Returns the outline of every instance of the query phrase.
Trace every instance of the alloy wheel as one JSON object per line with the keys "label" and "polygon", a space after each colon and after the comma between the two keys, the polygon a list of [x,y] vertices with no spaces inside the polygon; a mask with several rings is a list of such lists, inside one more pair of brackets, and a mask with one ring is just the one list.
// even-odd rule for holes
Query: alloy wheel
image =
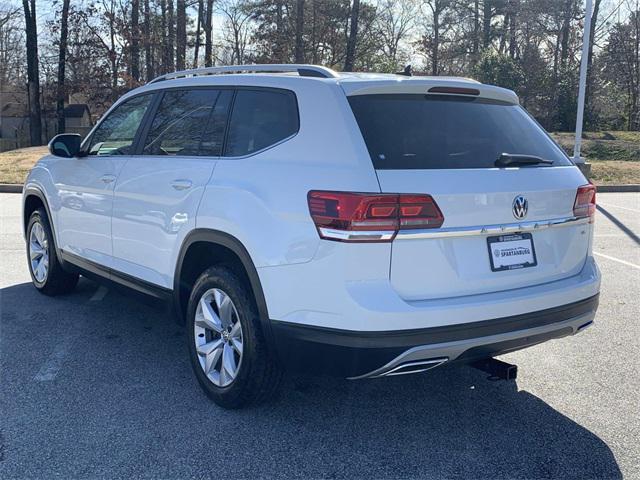
{"label": "alloy wheel", "polygon": [[38,283],[43,283],[46,281],[49,269],[49,242],[46,233],[40,221],[33,224],[30,232],[29,241],[29,253],[31,272]]}
{"label": "alloy wheel", "polygon": [[222,290],[215,288],[206,291],[199,300],[195,315],[194,330],[195,346],[201,368],[212,383],[219,387],[225,387],[231,384],[237,376],[241,366],[243,354],[243,335],[242,326],[235,305],[229,296]]}

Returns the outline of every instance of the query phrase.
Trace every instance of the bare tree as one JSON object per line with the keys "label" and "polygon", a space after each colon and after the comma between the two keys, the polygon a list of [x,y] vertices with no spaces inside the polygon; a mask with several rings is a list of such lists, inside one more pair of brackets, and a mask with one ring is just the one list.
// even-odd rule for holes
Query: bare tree
{"label": "bare tree", "polygon": [[594,3],[591,21],[590,38],[589,38],[587,75],[585,95],[585,122],[589,128],[594,121],[592,107],[593,101],[591,97],[594,89],[593,55],[596,30],[601,1],[602,0],[595,0]]}
{"label": "bare tree", "polygon": [[212,28],[213,0],[206,0],[206,9],[204,29],[205,31],[205,66],[207,67],[212,66],[213,62]]}
{"label": "bare tree", "polygon": [[218,4],[218,12],[224,17],[223,30],[223,44],[231,53],[228,63],[233,64],[241,64],[245,63],[245,53],[251,37],[251,12],[242,1],[226,0]]}
{"label": "bare tree", "polygon": [[139,18],[140,7],[139,0],[131,0],[131,41],[130,50],[131,60],[130,58],[131,66],[131,76],[135,83],[139,82],[140,78],[140,52],[139,45],[140,41]]}
{"label": "bare tree", "polygon": [[304,12],[305,0],[297,0],[296,5],[296,19],[295,42],[295,63],[304,63],[304,44],[303,40],[304,20]]}
{"label": "bare tree", "polygon": [[[428,26],[429,32],[423,39],[423,45],[429,56],[431,61],[431,75],[439,75],[441,69],[440,64],[441,38],[446,23],[445,16],[451,5],[451,0],[426,0],[424,4],[428,7],[430,14],[430,21]],[[485,8],[490,5],[489,0],[485,0]],[[486,30],[484,34],[486,41]]]}
{"label": "bare tree", "polygon": [[385,0],[379,4],[379,12],[377,18],[377,22],[378,34],[381,41],[380,49],[382,54],[386,61],[388,70],[394,71],[401,66],[400,63],[405,58],[399,58],[401,43],[408,40],[415,26],[416,4],[414,0]]}
{"label": "bare tree", "polygon": [[196,29],[194,47],[194,54],[193,67],[198,69],[199,61],[199,54],[201,38],[201,28],[203,21],[204,0],[198,0],[198,5],[196,25]]}
{"label": "bare tree", "polygon": [[155,77],[154,68],[152,50],[151,27],[151,16],[149,0],[144,0],[144,37],[145,55],[146,77],[147,81],[151,81]]}
{"label": "bare tree", "polygon": [[350,16],[350,26],[348,40],[347,39],[346,55],[344,67],[344,71],[348,72],[353,71],[355,61],[357,41],[360,4],[360,0],[353,0]]}
{"label": "bare tree", "polygon": [[21,18],[23,15],[22,8],[3,5],[0,8],[0,92],[4,91],[4,87],[8,82],[12,82],[22,77],[23,68],[25,59],[23,46],[22,23]]}
{"label": "bare tree", "polygon": [[68,20],[70,0],[64,0],[62,6],[60,22],[60,33],[59,50],[58,63],[57,86],[56,117],[57,115],[57,129],[58,133],[65,133],[66,125],[64,109],[65,91],[65,74],[68,32]]}
{"label": "bare tree", "polygon": [[176,23],[176,70],[185,70],[186,46],[187,42],[186,23],[186,5],[185,0],[177,0]]}
{"label": "bare tree", "polygon": [[39,75],[38,54],[37,29],[36,10],[36,4],[35,0],[23,0],[23,6],[25,18],[25,25],[27,49],[27,72],[28,78],[27,83],[29,106],[30,136],[30,141],[32,146],[42,145],[42,134]]}
{"label": "bare tree", "polygon": [[175,17],[174,4],[173,0],[167,0],[167,71],[175,71],[175,46],[176,42]]}

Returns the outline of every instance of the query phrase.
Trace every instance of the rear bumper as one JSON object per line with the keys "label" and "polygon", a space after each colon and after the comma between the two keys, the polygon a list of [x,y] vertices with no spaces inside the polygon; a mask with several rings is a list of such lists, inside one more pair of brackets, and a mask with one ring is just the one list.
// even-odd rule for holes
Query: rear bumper
{"label": "rear bumper", "polygon": [[446,362],[460,362],[489,357],[513,351],[553,339],[575,334],[592,324],[598,305],[598,294],[586,299],[553,308],[517,315],[481,321],[440,326],[421,329],[393,331],[352,331],[275,321],[271,322],[277,350],[283,364],[292,370],[331,375],[356,379],[408,373],[411,368],[425,370]]}

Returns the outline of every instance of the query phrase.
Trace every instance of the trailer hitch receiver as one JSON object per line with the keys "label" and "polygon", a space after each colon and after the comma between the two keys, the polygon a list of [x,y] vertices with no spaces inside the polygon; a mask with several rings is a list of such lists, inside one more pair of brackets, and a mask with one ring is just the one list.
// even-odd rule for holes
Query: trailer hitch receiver
{"label": "trailer hitch receiver", "polygon": [[493,381],[502,380],[516,380],[517,376],[517,366],[492,358],[488,358],[471,363],[470,365],[475,368],[488,374],[489,375],[488,379]]}

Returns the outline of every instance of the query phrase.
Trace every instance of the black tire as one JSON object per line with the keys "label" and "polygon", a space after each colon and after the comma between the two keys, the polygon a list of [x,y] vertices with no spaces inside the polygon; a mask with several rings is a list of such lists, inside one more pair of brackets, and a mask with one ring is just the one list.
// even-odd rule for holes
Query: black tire
{"label": "black tire", "polygon": [[[256,305],[250,290],[230,269],[223,266],[213,266],[203,272],[194,285],[189,300],[186,321],[188,345],[191,363],[198,382],[208,396],[218,405],[227,409],[238,409],[249,405],[262,403],[272,398],[278,392],[282,378],[282,371],[275,357],[266,344],[261,327]],[[231,384],[223,387],[217,385],[208,377],[200,363],[200,358],[196,350],[196,338],[195,325],[198,302],[210,289],[218,289],[224,292],[234,303],[237,319],[241,323],[243,350],[238,372]]]}
{"label": "black tire", "polygon": [[[46,211],[41,208],[34,211],[30,216],[26,232],[27,244],[26,249],[28,266],[33,284],[38,291],[49,296],[53,296],[70,293],[74,290],[77,284],[79,276],[77,273],[72,273],[68,272],[63,269],[57,256],[54,237],[52,231]],[[48,269],[45,278],[37,279],[33,270],[31,258],[31,234],[32,230],[36,224],[39,224],[42,228],[46,237],[46,251],[48,255]]]}

